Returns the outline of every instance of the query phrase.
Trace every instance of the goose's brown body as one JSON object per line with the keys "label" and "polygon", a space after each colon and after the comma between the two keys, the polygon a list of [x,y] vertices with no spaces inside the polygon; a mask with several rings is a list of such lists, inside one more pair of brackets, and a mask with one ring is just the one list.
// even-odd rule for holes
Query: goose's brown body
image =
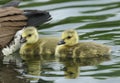
{"label": "goose's brown body", "polygon": [[17,31],[21,29],[26,26],[37,26],[44,23],[45,22],[51,19],[49,18],[51,17],[48,12],[44,11],[36,10],[22,10],[18,8],[17,8],[20,2],[20,0],[15,0],[13,1],[12,1],[0,7],[0,48],[2,48],[9,44],[12,39]]}
{"label": "goose's brown body", "polygon": [[1,47],[5,47],[12,39],[15,34],[18,30],[23,29],[21,28],[27,25],[26,19],[27,21],[27,17],[22,14],[25,13],[21,10],[17,8],[13,7],[8,7],[4,8],[0,8],[0,43]]}

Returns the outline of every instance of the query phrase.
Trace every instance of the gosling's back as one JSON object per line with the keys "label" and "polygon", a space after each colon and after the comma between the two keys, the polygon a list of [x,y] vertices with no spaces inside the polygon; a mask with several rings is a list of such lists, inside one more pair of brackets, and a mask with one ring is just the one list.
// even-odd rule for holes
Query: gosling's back
{"label": "gosling's back", "polygon": [[50,55],[55,53],[55,50],[58,40],[57,38],[51,38],[53,37],[49,38],[39,38],[39,39],[36,43],[30,44],[23,44],[21,47],[21,49],[20,54],[22,54],[22,52],[21,51],[24,50],[23,54],[28,55],[37,55],[44,54],[42,55],[47,54],[48,55],[49,54]]}
{"label": "gosling's back", "polygon": [[93,42],[81,42],[77,45],[79,46],[75,48],[75,52],[73,56],[76,56],[84,58],[89,57],[98,57],[106,55],[109,55],[110,53],[110,48],[107,46],[102,44],[98,44]]}
{"label": "gosling's back", "polygon": [[57,39],[59,38],[51,37],[45,37],[43,38],[38,39],[42,42],[41,43],[40,46],[41,50],[40,54],[45,55],[54,55],[55,53],[55,49],[59,40]]}
{"label": "gosling's back", "polygon": [[77,45],[71,46],[63,45],[57,46],[56,51],[56,56],[63,57],[72,57],[87,58],[94,57],[98,57],[106,55],[109,55],[110,53],[110,48],[107,46],[102,44],[98,44],[93,42],[80,42],[76,44]]}

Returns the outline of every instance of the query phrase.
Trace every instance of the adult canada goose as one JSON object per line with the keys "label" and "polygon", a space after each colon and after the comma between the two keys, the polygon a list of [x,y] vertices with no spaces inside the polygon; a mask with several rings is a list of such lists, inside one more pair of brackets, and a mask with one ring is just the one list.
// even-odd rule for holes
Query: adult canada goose
{"label": "adult canada goose", "polygon": [[[4,55],[8,55],[14,51],[9,49],[10,48],[11,48],[15,46],[15,45],[11,47],[12,46],[6,46],[9,45],[11,41],[12,41],[14,36],[17,31],[22,29],[23,27],[28,26],[39,26],[39,25],[44,23],[45,22],[50,20],[51,18],[50,14],[49,13],[45,11],[35,10],[22,10],[16,7],[19,5],[20,1],[21,0],[14,0],[0,7],[0,46],[1,50],[3,47],[4,49],[2,51]],[[7,48],[4,48],[5,46]]]}
{"label": "adult canada goose", "polygon": [[20,49],[20,53],[23,58],[23,59],[34,58],[34,56],[39,55],[52,55],[53,53],[53,56],[55,52],[55,48],[57,44],[58,40],[57,38],[53,37],[40,37],[39,39],[39,35],[36,28],[34,27],[28,27],[24,29],[22,35],[21,42],[23,43]]}
{"label": "adult canada goose", "polygon": [[109,55],[110,53],[110,48],[107,46],[102,44],[98,44],[93,42],[78,42],[79,39],[78,36],[77,32],[74,30],[67,30],[63,32],[62,35],[61,39],[63,40],[59,41],[59,42],[56,49],[56,56],[59,57],[74,57],[87,58],[94,57],[98,57],[106,55]]}

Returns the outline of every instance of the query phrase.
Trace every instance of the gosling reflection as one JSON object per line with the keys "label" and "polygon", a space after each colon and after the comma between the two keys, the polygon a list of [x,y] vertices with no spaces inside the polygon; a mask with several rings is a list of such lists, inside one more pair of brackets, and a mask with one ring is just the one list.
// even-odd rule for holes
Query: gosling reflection
{"label": "gosling reflection", "polygon": [[65,66],[64,69],[65,78],[72,79],[74,79],[78,77],[80,73],[80,69],[79,65],[75,60],[70,58],[71,59],[67,59],[67,60],[63,62],[64,66]]}
{"label": "gosling reflection", "polygon": [[91,66],[98,65],[103,62],[106,61],[110,60],[110,57],[98,57],[100,58],[96,57],[98,58],[83,58],[85,59],[81,58],[83,59],[79,58],[61,58],[57,59],[59,58],[56,59],[59,60],[63,65],[64,63],[64,69],[63,67],[65,78],[71,79],[74,79],[80,76],[80,66]]}
{"label": "gosling reflection", "polygon": [[27,56],[29,55],[21,55],[21,57],[24,61],[25,72],[27,75],[30,75],[30,77],[28,76],[26,77],[31,81],[35,81],[36,82],[40,79],[36,76],[40,76],[41,70],[41,58],[37,55]]}

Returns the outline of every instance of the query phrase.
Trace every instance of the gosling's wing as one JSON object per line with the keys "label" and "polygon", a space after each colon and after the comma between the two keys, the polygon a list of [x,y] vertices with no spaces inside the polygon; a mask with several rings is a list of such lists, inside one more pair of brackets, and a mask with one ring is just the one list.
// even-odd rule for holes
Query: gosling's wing
{"label": "gosling's wing", "polygon": [[28,20],[27,21],[27,25],[30,26],[38,26],[50,20],[51,20],[51,15],[48,13],[50,12],[38,10],[24,10],[24,15],[26,16]]}
{"label": "gosling's wing", "polygon": [[20,4],[21,0],[13,0],[7,3],[0,7],[3,7],[1,8],[10,7],[16,7]]}

